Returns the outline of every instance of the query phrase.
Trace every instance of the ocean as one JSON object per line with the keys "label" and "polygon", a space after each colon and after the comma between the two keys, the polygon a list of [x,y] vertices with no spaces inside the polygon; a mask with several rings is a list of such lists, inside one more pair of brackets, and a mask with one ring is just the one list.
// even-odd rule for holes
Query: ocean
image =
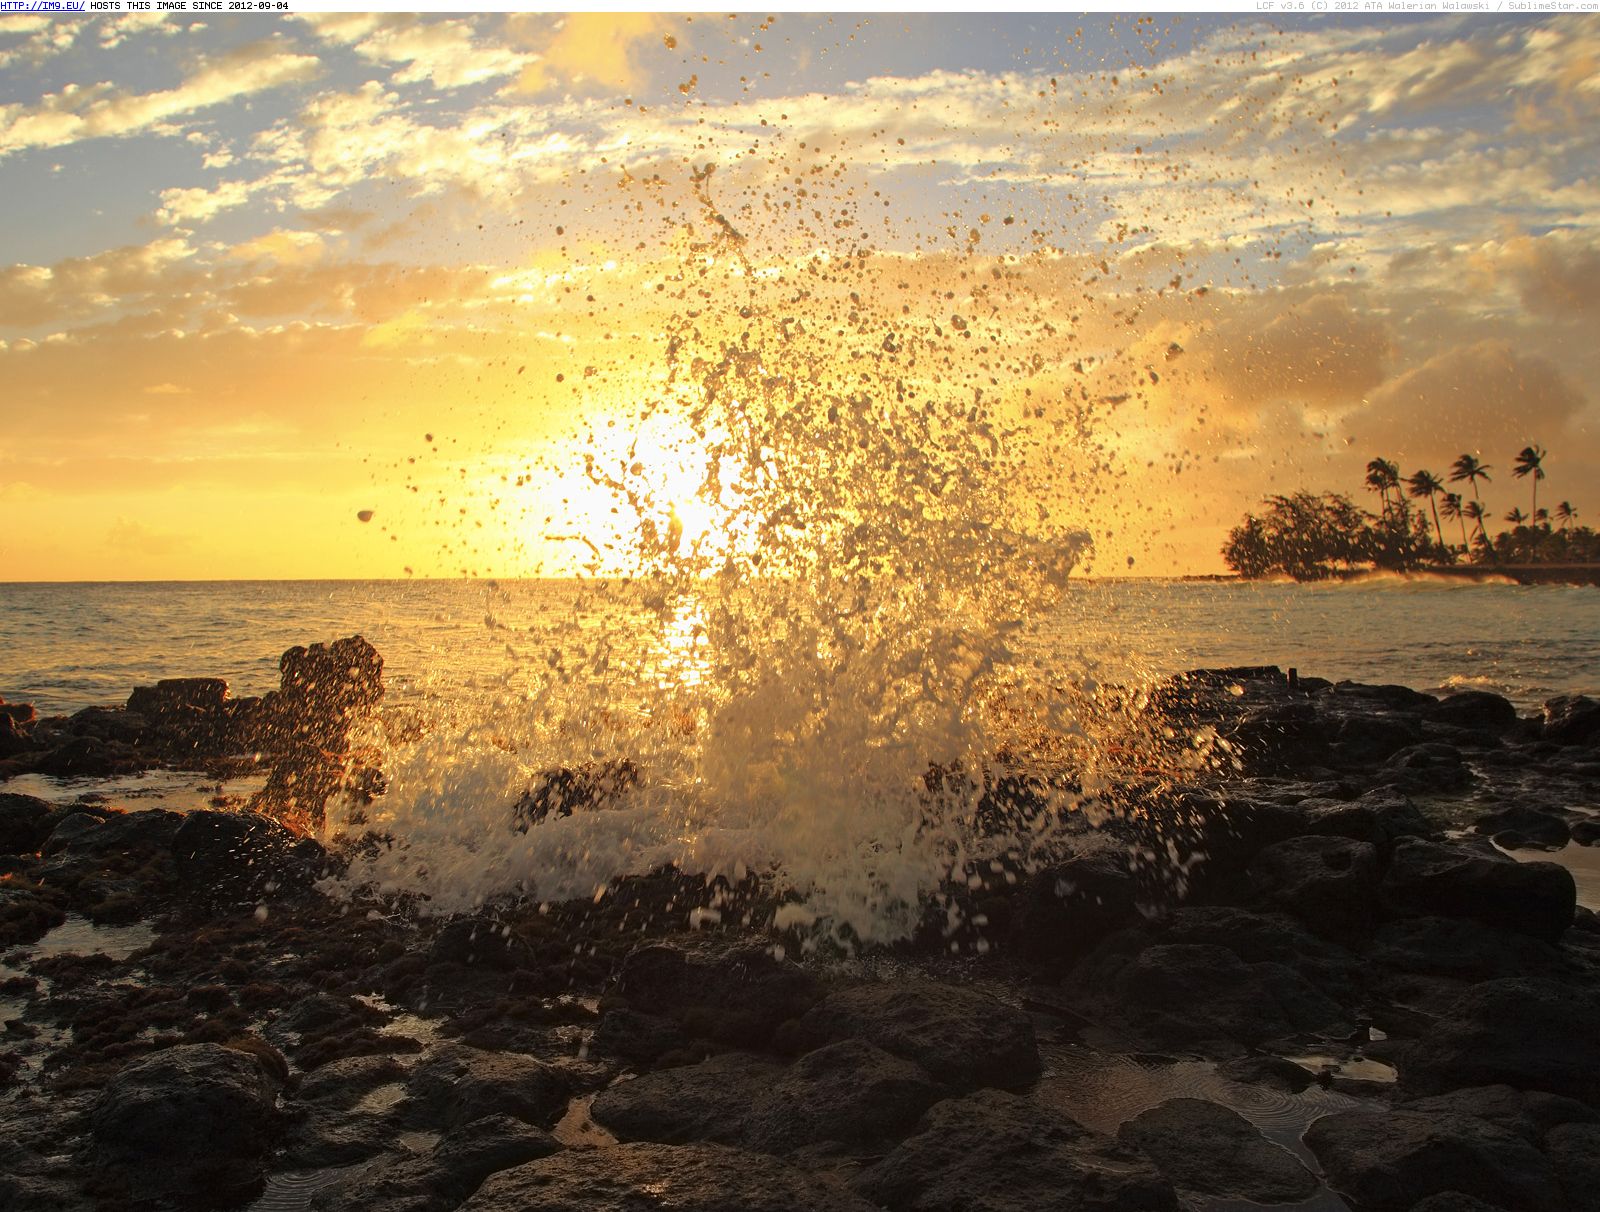
{"label": "ocean", "polygon": [[[573,581],[423,581],[409,580],[0,584],[0,698],[34,703],[41,714],[70,713],[88,705],[121,703],[132,687],[169,676],[222,676],[235,696],[262,693],[277,686],[277,658],[289,646],[361,633],[383,653],[392,697],[471,697],[552,667],[551,652],[571,654],[585,633],[603,634],[618,653],[618,668],[646,669],[655,682],[675,676],[673,639],[654,617]],[[1432,693],[1478,688],[1505,695],[1527,712],[1557,693],[1600,693],[1600,589],[1574,586],[1527,586],[1392,578],[1323,584],[1117,579],[1072,581],[1057,605],[1029,620],[1014,646],[1044,664],[1087,665],[1108,685],[1204,666],[1273,663],[1309,676],[1406,685]],[[676,675],[695,676],[681,660]]]}

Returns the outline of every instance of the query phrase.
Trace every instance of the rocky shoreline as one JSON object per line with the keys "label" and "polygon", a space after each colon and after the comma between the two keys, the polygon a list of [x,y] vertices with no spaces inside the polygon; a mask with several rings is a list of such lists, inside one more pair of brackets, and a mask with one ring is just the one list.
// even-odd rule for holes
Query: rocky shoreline
{"label": "rocky shoreline", "polygon": [[[423,1211],[883,1209],[899,1212],[1270,1207],[1416,1212],[1585,1212],[1600,1196],[1600,922],[1579,900],[1570,860],[1600,834],[1600,703],[1568,696],[1531,718],[1479,691],[1438,699],[1398,686],[1335,685],[1266,668],[1194,671],[1150,694],[1151,718],[1214,731],[1234,757],[1223,772],[1182,785],[1119,787],[1082,855],[948,890],[961,903],[893,952],[795,963],[757,926],[770,918],[770,892],[666,871],[617,882],[599,902],[496,905],[454,920],[408,915],[380,898],[331,901],[316,884],[373,837],[325,846],[295,831],[335,788],[383,791],[350,729],[381,699],[381,658],[343,641],[286,655],[283,690],[242,709],[196,678],[60,721],[0,705],[0,779],[30,770],[104,774],[165,763],[228,763],[245,743],[266,754],[267,788],[252,810],[124,811],[98,801],[58,806],[0,790],[0,1208],[230,1208]],[[571,770],[530,791],[521,826],[537,829],[540,812],[588,810],[619,772]],[[715,896],[747,910],[690,932],[686,910]],[[999,779],[990,792],[996,811],[1028,809],[1028,781]]]}

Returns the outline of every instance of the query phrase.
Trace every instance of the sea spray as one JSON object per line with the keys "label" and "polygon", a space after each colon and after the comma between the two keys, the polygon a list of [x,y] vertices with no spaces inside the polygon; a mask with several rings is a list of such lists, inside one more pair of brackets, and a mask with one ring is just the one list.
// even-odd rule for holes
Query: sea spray
{"label": "sea spray", "polygon": [[[1054,608],[1090,539],[1058,521],[1063,492],[1085,458],[1086,418],[1069,400],[1046,403],[1003,382],[1024,343],[1035,358],[1050,305],[1033,297],[1005,257],[980,257],[973,246],[906,267],[887,258],[753,249],[711,201],[709,168],[693,176],[703,241],[691,241],[673,286],[683,305],[656,342],[649,391],[620,417],[599,373],[592,420],[574,442],[595,508],[550,524],[589,552],[592,579],[572,585],[570,612],[531,641],[508,636],[505,691],[492,706],[460,703],[388,753],[389,792],[365,816],[393,842],[354,865],[347,882],[418,896],[434,911],[459,911],[506,893],[548,900],[605,896],[610,880],[663,867],[739,880],[752,875],[789,900],[773,923],[858,942],[886,942],[911,933],[937,890],[1045,862],[1082,821],[1131,711],[1107,706],[1087,672],[1027,665],[1015,644],[1029,619]],[[626,761],[641,775],[597,802],[516,829],[512,805],[552,771]],[[996,778],[1022,768],[1031,804],[1012,821],[996,810]],[[936,314],[904,300],[957,281]]]}

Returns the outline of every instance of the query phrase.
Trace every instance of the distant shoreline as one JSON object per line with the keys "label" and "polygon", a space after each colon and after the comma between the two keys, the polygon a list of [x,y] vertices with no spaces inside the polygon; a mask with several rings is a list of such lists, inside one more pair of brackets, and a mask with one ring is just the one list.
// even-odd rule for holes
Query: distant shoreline
{"label": "distant shoreline", "polygon": [[[1474,564],[1424,568],[1408,572],[1368,569],[1335,570],[1327,579],[1341,581],[1444,578],[1492,584],[1509,580],[1519,585],[1551,585],[1600,586],[1600,564]],[[1287,578],[1247,578],[1232,574],[1197,574],[1178,578],[1185,582],[1241,583],[1256,580],[1267,582],[1281,581]]]}

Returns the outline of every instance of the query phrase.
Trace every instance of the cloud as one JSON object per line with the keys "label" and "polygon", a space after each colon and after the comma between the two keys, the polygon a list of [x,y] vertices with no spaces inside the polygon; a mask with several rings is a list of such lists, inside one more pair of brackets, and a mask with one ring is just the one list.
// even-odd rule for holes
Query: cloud
{"label": "cloud", "polygon": [[313,14],[301,17],[325,41],[351,46],[357,55],[374,64],[398,65],[391,82],[410,85],[426,81],[439,89],[454,89],[520,73],[533,64],[537,56],[499,45],[494,34],[471,20],[420,18],[407,15]]}
{"label": "cloud", "polygon": [[1556,365],[1542,358],[1521,354],[1509,340],[1487,340],[1444,351],[1373,390],[1364,408],[1347,418],[1347,431],[1364,447],[1404,456],[1436,458],[1458,450],[1513,451],[1532,441],[1553,445],[1585,407],[1584,396]]}
{"label": "cloud", "polygon": [[0,106],[0,158],[30,147],[57,147],[92,138],[127,136],[147,131],[161,123],[252,94],[310,80],[322,71],[318,58],[289,51],[275,38],[246,45],[208,60],[177,88],[149,93],[125,93],[105,83],[84,86],[71,83],[32,106],[17,104]]}
{"label": "cloud", "polygon": [[644,47],[659,44],[673,26],[664,15],[650,13],[594,13],[568,13],[551,25],[548,18],[525,16],[513,18],[509,27],[514,36],[538,49],[540,56],[524,68],[516,84],[521,92],[542,93],[561,84],[627,90],[638,87],[645,80],[639,54]]}
{"label": "cloud", "polygon": [[141,246],[125,246],[86,257],[70,258],[49,266],[18,264],[0,268],[0,324],[28,327],[67,320],[81,320],[119,303],[148,296],[176,291],[194,280],[194,270],[186,265],[195,251],[184,239],[166,238]]}
{"label": "cloud", "polygon": [[1523,305],[1535,313],[1558,319],[1579,319],[1600,314],[1600,244],[1553,233],[1541,238],[1522,237],[1507,242],[1499,258],[1503,269],[1508,271]]}
{"label": "cloud", "polygon": [[161,192],[161,206],[156,213],[158,221],[169,226],[189,226],[206,222],[223,212],[245,205],[260,187],[255,182],[241,179],[221,183],[214,187],[171,188]]}

